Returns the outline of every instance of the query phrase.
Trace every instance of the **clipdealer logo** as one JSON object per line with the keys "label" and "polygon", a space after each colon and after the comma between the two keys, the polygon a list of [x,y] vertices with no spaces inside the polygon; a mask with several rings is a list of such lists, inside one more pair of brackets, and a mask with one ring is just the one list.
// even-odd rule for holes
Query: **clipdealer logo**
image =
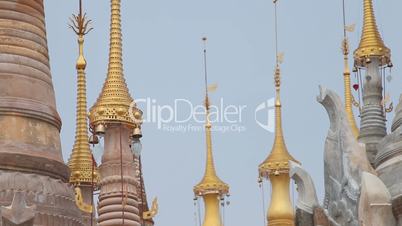
{"label": "clipdealer logo", "polygon": [[[206,112],[204,104],[194,104],[190,101],[186,99],[176,99],[170,104],[160,104],[156,99],[150,98],[136,99],[131,105],[131,108],[137,106],[144,111],[143,120],[144,123],[151,123],[156,125],[157,129],[169,132],[194,132],[203,131],[206,117]],[[210,120],[213,125],[212,130],[222,132],[243,132],[247,129],[243,122],[243,118],[246,113],[247,107],[246,105],[239,105],[227,104],[222,97],[215,105],[210,105]],[[256,124],[266,131],[273,132],[274,130],[274,99],[272,98],[258,105],[255,109],[254,114]],[[131,110],[130,116],[133,117]]]}
{"label": "clipdealer logo", "polygon": [[[275,100],[276,99],[272,98],[258,105],[255,110],[255,120],[258,125],[265,130],[270,132],[272,133],[274,132],[275,122],[275,110],[274,108],[275,104]],[[263,118],[263,120],[260,119]]]}
{"label": "clipdealer logo", "polygon": [[[195,132],[204,130],[204,126],[206,117],[206,113],[205,106],[201,104],[194,104],[190,101],[186,99],[176,99],[170,104],[159,104],[156,99],[148,98],[143,99],[138,99],[134,101],[140,108],[144,110],[143,121],[145,123],[151,123],[156,124],[157,128],[160,130],[171,132],[189,132],[193,131]],[[246,129],[243,123],[243,116],[247,105],[237,105],[227,104],[222,97],[215,105],[210,105],[210,120],[213,125],[212,130],[223,132],[242,132]],[[132,104],[133,107],[136,104]]]}

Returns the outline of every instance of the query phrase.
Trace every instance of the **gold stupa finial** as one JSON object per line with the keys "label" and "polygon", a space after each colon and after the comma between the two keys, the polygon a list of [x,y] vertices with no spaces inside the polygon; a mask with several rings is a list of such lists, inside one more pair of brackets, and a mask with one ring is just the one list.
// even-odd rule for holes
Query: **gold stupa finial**
{"label": "gold stupa finial", "polygon": [[280,97],[281,81],[280,63],[281,65],[283,58],[278,52],[277,5],[278,1],[274,0],[275,10],[275,28],[276,62],[274,77],[276,95],[275,98],[275,140],[271,152],[264,162],[259,165],[259,170],[260,182],[263,178],[270,180],[272,187],[271,198],[267,216],[268,226],[295,226],[295,220],[294,211],[290,197],[290,182],[289,169],[290,171],[289,161],[298,162],[289,153],[286,146],[283,134],[282,126],[281,103]]}
{"label": "gold stupa finial", "polygon": [[388,65],[391,61],[391,53],[390,49],[386,47],[382,39],[377,27],[376,20],[374,12],[372,0],[364,0],[364,18],[362,34],[360,42],[358,49],[354,53],[355,65],[357,66],[364,67],[367,63],[371,62],[370,59],[372,57],[378,57],[380,60],[381,66]]}
{"label": "gold stupa finial", "polygon": [[[217,175],[215,168],[213,157],[212,145],[211,130],[212,126],[210,120],[210,115],[209,108],[210,106],[208,92],[208,82],[206,66],[206,48],[204,48],[204,55],[205,77],[205,97],[206,119],[206,123],[205,127],[206,133],[206,139],[207,153],[205,174],[201,182],[194,187],[194,192],[196,196],[203,196],[208,194],[212,194],[225,195],[229,193],[229,186],[220,179]],[[206,43],[207,39],[205,36],[203,39],[204,43]]]}
{"label": "gold stupa finial", "polygon": [[281,75],[280,66],[281,65],[277,64],[275,70],[274,77],[276,94],[275,101],[275,138],[274,142],[273,147],[269,156],[259,167],[260,176],[265,177],[269,176],[271,174],[277,174],[283,171],[289,171],[289,163],[288,165],[289,160],[297,162],[289,153],[286,146],[283,134],[282,124],[281,105],[280,97],[281,79]]}
{"label": "gold stupa finial", "polygon": [[74,147],[68,163],[71,173],[69,182],[75,185],[86,184],[86,185],[94,183],[95,187],[99,180],[99,175],[93,161],[92,152],[90,149],[88,138],[87,104],[86,91],[86,81],[85,74],[86,62],[83,51],[84,39],[85,35],[93,29],[89,27],[91,21],[87,19],[86,15],[82,13],[82,2],[80,1],[80,11],[78,15],[74,15],[71,19],[72,24],[70,26],[78,36],[79,54],[76,64],[77,74],[77,98],[76,121],[76,130]]}
{"label": "gold stupa finial", "polygon": [[346,24],[345,1],[346,0],[343,0],[343,35],[344,35],[342,43],[342,50],[344,58],[344,73],[343,71],[344,79],[344,84],[345,106],[345,110],[347,115],[347,119],[352,130],[353,136],[357,139],[359,135],[359,130],[356,123],[355,118],[353,111],[353,98],[351,90],[351,80],[350,76],[351,76],[349,65],[349,44],[347,36],[347,31],[353,32],[352,31],[354,30],[354,26],[347,26]]}
{"label": "gold stupa finial", "polygon": [[[142,112],[137,108],[135,103],[129,92],[124,76],[123,68],[122,49],[121,13],[121,0],[111,0],[111,11],[110,34],[110,41],[109,60],[107,77],[104,83],[102,91],[93,107],[91,107],[89,115],[91,127],[97,132],[101,133],[105,125],[111,123],[118,123],[125,124],[134,129],[139,128],[142,122]],[[97,129],[98,126],[102,128]]]}
{"label": "gold stupa finial", "polygon": [[278,25],[277,8],[278,0],[273,0],[275,7],[275,43],[276,61],[276,65],[274,75],[275,88],[276,92],[275,101],[275,139],[273,147],[271,153],[268,157],[259,167],[259,171],[261,176],[266,176],[277,171],[281,168],[285,169],[289,169],[288,162],[290,160],[297,162],[289,153],[286,146],[283,135],[282,125],[281,108],[280,94],[281,82],[281,76],[280,65],[283,61],[283,53],[279,53],[278,48]]}

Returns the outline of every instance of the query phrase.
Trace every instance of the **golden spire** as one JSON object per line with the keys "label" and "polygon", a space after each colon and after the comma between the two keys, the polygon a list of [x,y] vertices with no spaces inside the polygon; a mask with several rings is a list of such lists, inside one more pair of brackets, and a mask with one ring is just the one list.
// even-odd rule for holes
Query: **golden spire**
{"label": "golden spire", "polygon": [[211,131],[212,126],[210,122],[209,105],[209,100],[207,95],[205,99],[206,115],[206,123],[205,127],[206,133],[206,142],[207,150],[206,167],[204,177],[200,183],[194,187],[194,191],[197,196],[202,196],[209,193],[216,193],[220,195],[226,195],[229,191],[229,186],[225,183],[217,176],[214,163],[213,156],[212,146]]}
{"label": "golden spire", "polygon": [[380,58],[381,67],[382,66],[390,63],[391,52],[389,48],[386,47],[382,39],[377,27],[376,20],[374,12],[372,0],[364,0],[364,21],[362,34],[359,47],[354,53],[354,57],[356,66],[362,66],[366,65],[366,62],[370,62],[370,57],[376,57]]}
{"label": "golden spire", "polygon": [[353,136],[357,139],[359,135],[359,130],[356,123],[355,118],[353,111],[353,105],[352,107],[353,97],[351,91],[351,80],[350,75],[351,75],[348,63],[348,57],[349,49],[348,40],[345,38],[343,41],[344,64],[344,73],[343,71],[344,79],[344,85],[345,105],[345,109],[347,117],[347,119],[352,130]]}
{"label": "golden spire", "polygon": [[[211,130],[212,126],[210,120],[210,116],[209,107],[210,109],[208,91],[207,73],[205,68],[205,79],[206,93],[205,97],[206,119],[206,123],[205,127],[206,135],[206,144],[207,150],[206,167],[204,176],[202,180],[199,184],[194,187],[194,191],[195,195],[199,196],[203,196],[212,193],[222,195],[228,194],[229,190],[229,186],[220,179],[217,175],[214,164],[212,147]],[[206,49],[204,49],[204,59],[206,64]],[[203,41],[206,42],[207,38],[203,38]]]}
{"label": "golden spire", "polygon": [[289,161],[298,162],[289,153],[286,146],[283,134],[282,126],[281,103],[280,99],[281,77],[280,67],[281,57],[278,53],[278,43],[277,20],[277,0],[274,0],[275,8],[275,24],[276,46],[276,66],[274,75],[276,95],[275,98],[275,140],[270,154],[264,162],[259,167],[259,174],[261,179],[263,178],[270,180],[272,187],[271,200],[267,216],[268,226],[295,226],[295,217],[293,208],[290,197],[290,190]]}
{"label": "golden spire", "polygon": [[[194,192],[196,197],[203,197],[205,205],[205,214],[204,219],[203,226],[221,226],[223,225],[221,220],[219,200],[224,198],[225,195],[228,195],[229,191],[229,186],[220,179],[217,175],[214,164],[212,147],[211,130],[212,127],[210,119],[210,107],[208,93],[207,66],[206,68],[206,48],[204,48],[204,55],[205,77],[205,93],[206,123],[205,127],[206,135],[206,145],[207,153],[205,174],[201,182],[194,187]],[[203,38],[205,44],[208,38]]]}
{"label": "golden spire", "polygon": [[75,185],[97,183],[99,180],[96,167],[95,170],[91,151],[89,146],[88,137],[87,105],[86,92],[86,80],[85,76],[86,62],[83,52],[84,38],[85,35],[93,29],[88,27],[88,26],[91,21],[86,19],[86,15],[82,13],[82,4],[80,0],[80,9],[79,14],[71,19],[72,24],[70,26],[78,36],[79,52],[79,56],[76,63],[77,75],[77,98],[76,121],[76,133],[74,146],[68,163],[71,173],[69,182]]}
{"label": "golden spire", "polygon": [[349,53],[349,45],[347,35],[346,19],[345,6],[345,0],[343,0],[343,23],[344,29],[343,27],[344,38],[342,42],[342,48],[344,59],[344,73],[343,71],[344,79],[344,85],[345,105],[345,109],[347,117],[347,119],[352,130],[353,136],[357,139],[359,135],[359,130],[356,123],[352,105],[353,101],[353,98],[351,90],[351,80],[350,76],[351,76],[348,59]]}
{"label": "golden spire", "polygon": [[280,64],[283,60],[281,54],[278,53],[278,43],[277,20],[277,0],[274,0],[275,10],[275,28],[276,62],[276,66],[274,76],[275,88],[276,92],[275,101],[275,138],[273,147],[271,153],[265,161],[260,165],[259,170],[262,177],[266,173],[270,174],[272,170],[277,170],[275,169],[282,168],[289,169],[288,162],[290,160],[297,162],[289,153],[284,140],[282,127],[281,104],[280,97],[281,79]]}
{"label": "golden spire", "polygon": [[278,63],[275,72],[275,85],[276,89],[275,110],[275,138],[272,150],[268,157],[259,167],[259,176],[270,180],[272,185],[271,203],[268,212],[268,226],[294,226],[294,211],[290,199],[290,194],[289,187],[290,183],[289,170],[289,161],[298,162],[289,153],[287,149],[283,135],[282,128],[280,92],[280,69]]}
{"label": "golden spire", "polygon": [[274,142],[273,147],[270,154],[266,160],[260,165],[259,169],[261,176],[268,175],[277,171],[279,172],[281,168],[282,169],[289,170],[288,161],[291,160],[297,162],[289,153],[286,146],[283,134],[282,125],[281,107],[280,94],[280,84],[281,86],[280,75],[281,77],[279,64],[277,64],[275,71],[275,87],[276,91],[275,106],[275,138]]}
{"label": "golden spire", "polygon": [[108,71],[107,76],[102,91],[95,104],[90,110],[89,116],[91,125],[96,131],[96,126],[111,123],[122,123],[134,128],[139,126],[141,124],[142,112],[138,109],[137,109],[132,97],[131,97],[125,80],[123,71],[122,46],[121,17],[120,11],[121,9],[121,0],[111,0],[111,11],[110,34],[110,43]]}

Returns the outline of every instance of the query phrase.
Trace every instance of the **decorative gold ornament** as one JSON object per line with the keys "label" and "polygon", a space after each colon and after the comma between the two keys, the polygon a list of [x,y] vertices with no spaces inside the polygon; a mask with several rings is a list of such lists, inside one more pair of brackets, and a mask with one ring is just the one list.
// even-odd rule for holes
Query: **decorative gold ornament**
{"label": "decorative gold ornament", "polygon": [[391,113],[393,111],[394,107],[393,108],[393,103],[391,102],[389,106],[390,107],[385,108],[385,112],[387,113]]}
{"label": "decorative gold ornament", "polygon": [[121,15],[120,14],[121,5],[120,0],[112,0],[111,5],[112,9],[111,11],[110,44],[109,61],[107,77],[103,86],[102,91],[93,107],[91,107],[89,115],[90,123],[91,127],[97,132],[97,126],[101,124],[106,125],[112,123],[124,124],[134,129],[141,126],[142,122],[142,112],[137,107],[133,99],[130,95],[124,76],[123,68],[122,49]]}
{"label": "decorative gold ornament", "polygon": [[145,220],[149,220],[153,218],[157,215],[159,210],[158,200],[159,199],[155,198],[152,203],[152,205],[150,210],[143,213],[143,219]]}
{"label": "decorative gold ornament", "polygon": [[75,190],[75,202],[78,208],[82,211],[86,213],[91,213],[93,212],[93,208],[92,205],[91,205],[84,203],[81,190],[79,187],[76,187]]}
{"label": "decorative gold ornament", "polygon": [[376,20],[374,12],[372,0],[364,0],[364,21],[362,34],[359,47],[354,53],[355,64],[358,66],[364,67],[371,62],[371,57],[379,58],[382,66],[389,64],[391,61],[391,50],[385,46],[377,27]]}

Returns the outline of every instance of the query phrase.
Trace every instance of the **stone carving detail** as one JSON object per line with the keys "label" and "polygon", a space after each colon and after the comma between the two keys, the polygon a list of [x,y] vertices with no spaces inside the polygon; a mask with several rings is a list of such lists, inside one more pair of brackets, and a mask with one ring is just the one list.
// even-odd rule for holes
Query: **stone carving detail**
{"label": "stone carving detail", "polygon": [[297,210],[296,208],[296,214],[295,225],[298,226],[307,226],[314,225],[314,223],[313,214],[311,214],[303,210],[298,208]]}
{"label": "stone carving detail", "polygon": [[360,225],[365,226],[395,226],[396,222],[392,212],[391,196],[390,196],[389,192],[383,182],[376,176],[369,173],[363,172],[362,174],[361,193],[358,212]]}
{"label": "stone carving detail", "polygon": [[328,213],[329,221],[344,226],[358,226],[357,218],[358,200],[360,193],[361,174],[366,171],[375,175],[375,171],[371,166],[367,158],[364,145],[358,143],[355,139],[348,123],[343,105],[340,98],[337,94],[320,86],[320,94],[317,98],[318,102],[322,104],[326,109],[330,119],[330,128],[326,139],[324,157],[325,194],[324,208]]}
{"label": "stone carving detail", "polygon": [[[327,215],[325,213],[324,209],[320,207],[314,209],[314,226],[330,226]],[[307,226],[306,224],[305,226]]]}
{"label": "stone carving detail", "polygon": [[[23,200],[28,207],[35,205],[35,211],[34,226],[41,226],[64,225],[78,226],[82,226],[81,214],[75,204],[74,195],[72,187],[67,186],[63,181],[54,179],[47,176],[43,176],[34,174],[27,174],[18,172],[4,171],[0,171],[0,206],[2,206],[1,211],[3,218],[8,209],[4,210],[8,206],[13,207],[13,201],[17,202],[21,197],[19,193],[14,191],[22,191],[25,196]],[[6,220],[12,222],[10,217],[6,214]]]}
{"label": "stone carving detail", "polygon": [[400,225],[402,224],[402,210],[401,206],[402,182],[402,175],[399,173],[402,169],[402,101],[402,96],[401,94],[399,102],[395,110],[395,116],[392,124],[391,133],[386,136],[378,145],[379,151],[376,158],[376,162],[377,166],[376,170],[381,180],[382,180],[389,191],[392,198],[392,202],[395,216],[397,217]]}
{"label": "stone carving detail", "polygon": [[2,225],[5,226],[33,226],[33,224],[35,216],[35,206],[32,206],[28,207],[26,203],[25,197],[25,193],[20,191],[16,191],[18,192],[15,192],[13,200],[10,206],[6,207],[1,207],[1,217]]}
{"label": "stone carving detail", "polygon": [[300,164],[289,160],[289,166],[290,168],[289,175],[295,182],[297,184],[298,198],[296,205],[297,209],[296,210],[296,226],[302,226],[313,225],[313,217],[314,209],[319,206],[319,203],[317,197],[315,188],[312,179],[308,173],[302,168]]}
{"label": "stone carving detail", "polygon": [[315,188],[314,183],[312,179],[308,173],[302,168],[300,164],[292,161],[289,161],[290,170],[289,174],[292,179],[296,182],[297,186],[298,193],[297,208],[305,211],[308,213],[313,214],[314,209],[319,206],[319,204]]}

